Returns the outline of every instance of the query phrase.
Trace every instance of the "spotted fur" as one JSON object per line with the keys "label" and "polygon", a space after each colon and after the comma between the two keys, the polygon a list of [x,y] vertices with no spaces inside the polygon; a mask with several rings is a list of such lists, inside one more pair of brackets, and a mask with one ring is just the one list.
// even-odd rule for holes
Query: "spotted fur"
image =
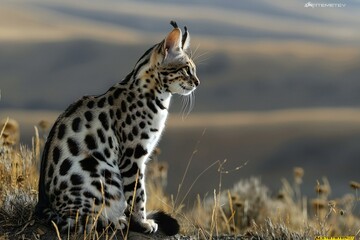
{"label": "spotted fur", "polygon": [[96,227],[110,226],[114,229],[123,230],[126,226],[131,208],[131,224],[136,230],[149,233],[157,231],[158,227],[163,229],[169,235],[177,234],[179,227],[177,221],[166,214],[160,213],[146,214],[145,168],[149,156],[156,145],[164,128],[172,94],[190,95],[200,83],[196,75],[196,67],[187,53],[190,37],[186,27],[184,35],[175,22],[171,22],[174,28],[163,41],[147,50],[124,80],[113,86],[104,94],[97,96],[86,96],[69,106],[58,118],[51,130],[44,148],[41,164],[39,186],[39,199],[36,209],[36,215],[41,218],[55,222],[62,230],[73,229],[78,226],[80,232],[90,227],[95,216],[99,216]]}

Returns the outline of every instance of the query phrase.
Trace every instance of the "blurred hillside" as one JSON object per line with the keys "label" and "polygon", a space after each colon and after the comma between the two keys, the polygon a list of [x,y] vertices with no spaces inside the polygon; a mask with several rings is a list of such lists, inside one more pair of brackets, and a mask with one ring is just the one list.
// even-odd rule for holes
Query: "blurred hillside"
{"label": "blurred hillside", "polygon": [[197,92],[196,111],[207,112],[249,110],[267,110],[284,108],[360,106],[360,83],[358,79],[360,72],[360,33],[356,30],[360,23],[360,19],[356,17],[359,12],[359,3],[353,2],[343,9],[307,9],[302,2],[287,3],[266,0],[253,2],[213,1],[185,1],[180,4],[175,1],[100,1],[76,1],[20,1],[0,1],[0,74],[2,98],[0,104],[4,108],[47,109],[63,109],[81,95],[90,94],[99,94],[124,77],[147,48],[162,40],[170,29],[169,20],[176,19],[180,25],[187,25],[192,35],[192,44],[202,85]]}

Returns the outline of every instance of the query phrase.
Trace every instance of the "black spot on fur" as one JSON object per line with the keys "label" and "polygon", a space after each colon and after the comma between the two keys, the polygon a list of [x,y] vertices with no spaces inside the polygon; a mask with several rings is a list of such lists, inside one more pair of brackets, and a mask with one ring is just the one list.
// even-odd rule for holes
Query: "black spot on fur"
{"label": "black spot on fur", "polygon": [[72,174],[70,178],[71,183],[74,185],[79,185],[83,184],[83,179],[80,175],[76,174]]}
{"label": "black spot on fur", "polygon": [[139,107],[143,107],[144,105],[142,101],[138,100],[137,103],[137,104]]}
{"label": "black spot on fur", "polygon": [[56,146],[53,150],[53,160],[55,164],[59,164],[58,163],[61,153],[60,149],[57,147]]}
{"label": "black spot on fur", "polygon": [[112,137],[108,137],[108,142],[110,149],[113,149],[113,142]]}
{"label": "black spot on fur", "polygon": [[109,96],[108,99],[108,103],[111,107],[114,103],[114,100],[112,96]]}
{"label": "black spot on fur", "polygon": [[131,103],[133,100],[134,99],[130,96],[126,96],[128,97],[126,98],[128,103]]}
{"label": "black spot on fur", "polygon": [[149,135],[146,133],[141,133],[141,139],[149,139]]}
{"label": "black spot on fur", "polygon": [[114,112],[113,109],[110,109],[109,112],[110,117],[112,120],[114,116]]}
{"label": "black spot on fur", "polygon": [[99,163],[94,157],[90,156],[91,157],[84,158],[84,159],[80,161],[80,165],[83,170],[86,171],[93,173],[95,173],[97,172],[97,168],[99,164]]}
{"label": "black spot on fur", "polygon": [[85,142],[89,150],[93,150],[97,148],[97,144],[95,139],[92,135],[88,134],[87,136],[86,134],[85,141]]}
{"label": "black spot on fur", "polygon": [[127,148],[125,151],[124,155],[127,157],[130,157],[128,158],[132,157],[132,156],[134,152],[133,148]]}
{"label": "black spot on fur", "polygon": [[94,107],[94,101],[92,100],[88,102],[87,105],[88,108],[91,109]]}
{"label": "black spot on fur", "polygon": [[104,107],[104,106],[106,99],[104,96],[103,98],[102,98],[97,102],[97,106],[100,108]]}
{"label": "black spot on fur", "polygon": [[130,115],[127,115],[126,118],[125,123],[126,121],[126,124],[130,125],[132,120],[131,119]]}
{"label": "black spot on fur", "polygon": [[135,148],[134,155],[135,158],[137,159],[147,154],[148,153],[147,150],[145,150],[141,144],[137,144]]}
{"label": "black spot on fur", "polygon": [[114,98],[117,99],[120,95],[123,90],[119,88],[115,90],[114,93]]}
{"label": "black spot on fur", "polygon": [[134,126],[132,130],[132,134],[135,136],[139,135],[138,134],[138,130],[137,126]]}
{"label": "black spot on fur", "polygon": [[64,137],[66,130],[66,125],[64,124],[60,124],[58,130],[57,138],[60,140]]}
{"label": "black spot on fur", "polygon": [[69,150],[72,155],[77,156],[79,153],[79,149],[78,144],[74,139],[70,138],[68,138],[67,143]]}
{"label": "black spot on fur", "polygon": [[127,140],[127,136],[125,132],[123,130],[122,135],[122,142],[126,142]]}
{"label": "black spot on fur", "polygon": [[63,176],[67,174],[70,169],[72,165],[72,164],[70,160],[66,158],[62,163],[61,162],[59,173],[61,173],[59,174]]}
{"label": "black spot on fur", "polygon": [[93,117],[92,113],[90,112],[92,111],[86,111],[84,114],[86,119],[88,122],[92,121]]}
{"label": "black spot on fur", "polygon": [[129,141],[133,141],[134,137],[133,137],[132,133],[129,133],[128,135],[128,139]]}
{"label": "black spot on fur", "polygon": [[100,121],[105,130],[108,130],[109,128],[109,124],[107,114],[105,112],[101,112],[103,113],[100,113],[98,118]]}
{"label": "black spot on fur", "polygon": [[141,121],[139,125],[141,129],[144,129],[146,125],[145,122],[142,121],[142,123]]}
{"label": "black spot on fur", "polygon": [[156,114],[158,111],[155,106],[153,102],[149,100],[145,103],[147,103],[147,105],[150,109],[150,110]]}
{"label": "black spot on fur", "polygon": [[105,138],[104,132],[100,129],[99,129],[96,131],[98,136],[99,137],[101,142],[104,143],[105,143],[106,139]]}
{"label": "black spot on fur", "polygon": [[76,132],[80,131],[80,127],[81,119],[79,117],[75,118],[72,122],[72,129],[75,133]]}

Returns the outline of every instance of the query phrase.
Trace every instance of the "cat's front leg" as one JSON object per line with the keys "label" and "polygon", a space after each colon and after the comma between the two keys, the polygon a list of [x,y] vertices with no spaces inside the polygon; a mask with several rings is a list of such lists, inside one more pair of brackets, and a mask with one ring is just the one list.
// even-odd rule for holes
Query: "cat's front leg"
{"label": "cat's front leg", "polygon": [[149,233],[156,232],[158,228],[158,224],[152,219],[147,219],[146,210],[146,201],[145,178],[145,164],[142,166],[137,166],[137,163],[133,163],[133,169],[137,168],[137,172],[135,176],[127,178],[125,171],[123,175],[124,183],[124,192],[128,203],[128,207],[129,217],[133,219],[129,222],[139,226],[130,226],[130,229],[135,228],[132,230]]}

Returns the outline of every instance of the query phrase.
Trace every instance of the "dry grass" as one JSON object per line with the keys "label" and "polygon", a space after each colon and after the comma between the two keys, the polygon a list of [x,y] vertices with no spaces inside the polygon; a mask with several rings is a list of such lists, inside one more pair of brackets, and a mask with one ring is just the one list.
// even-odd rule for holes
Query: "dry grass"
{"label": "dry grass", "polygon": [[[316,236],[346,236],[351,235],[360,237],[360,222],[358,210],[360,183],[355,181],[349,182],[349,193],[338,199],[330,199],[331,187],[326,177],[313,188],[317,195],[316,199],[309,199],[301,194],[301,186],[305,173],[301,167],[294,167],[293,180],[282,179],[283,185],[276,196],[271,196],[267,187],[261,183],[259,178],[243,179],[236,183],[232,189],[222,189],[221,183],[223,175],[229,173],[224,168],[226,161],[213,163],[219,166],[218,171],[219,185],[212,196],[198,197],[193,206],[184,206],[183,196],[168,196],[165,192],[168,164],[158,160],[159,151],[156,151],[148,168],[148,181],[147,185],[148,197],[148,209],[157,209],[172,213],[181,223],[181,239],[190,236],[196,239],[216,239],[236,236],[240,239],[258,238],[263,239],[312,239]],[[32,217],[32,212],[36,203],[40,152],[50,124],[44,121],[40,122],[35,130],[32,146],[23,146],[18,141],[19,127],[15,120],[5,119],[0,129],[0,179],[2,183],[0,190],[0,239],[37,239],[44,236],[48,239],[55,239],[59,237],[56,227],[46,226],[36,222]],[[84,236],[67,232],[66,239],[117,239],[110,233],[99,233],[93,230]],[[138,234],[134,236],[125,234],[124,238],[133,239],[142,239]],[[240,170],[242,166],[233,170]]]}

